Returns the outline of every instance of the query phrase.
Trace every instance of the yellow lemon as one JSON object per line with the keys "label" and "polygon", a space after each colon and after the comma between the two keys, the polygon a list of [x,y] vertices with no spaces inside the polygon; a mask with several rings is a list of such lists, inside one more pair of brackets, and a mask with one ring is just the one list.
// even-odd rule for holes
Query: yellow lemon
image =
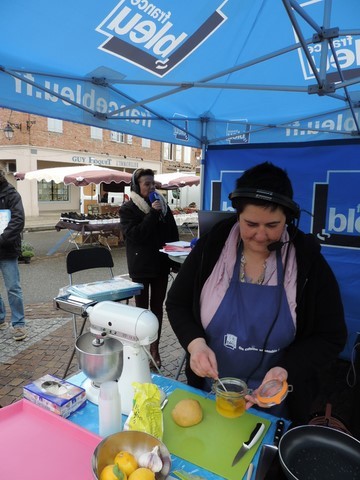
{"label": "yellow lemon", "polygon": [[114,461],[114,463],[128,476],[139,467],[136,459],[130,452],[125,451],[121,451],[115,456]]}
{"label": "yellow lemon", "polygon": [[155,473],[151,470],[147,468],[143,467],[137,469],[130,475],[128,480],[155,480]]}
{"label": "yellow lemon", "polygon": [[119,468],[116,464],[110,464],[103,468],[100,475],[100,479],[98,480],[127,480],[127,474],[122,471]]}

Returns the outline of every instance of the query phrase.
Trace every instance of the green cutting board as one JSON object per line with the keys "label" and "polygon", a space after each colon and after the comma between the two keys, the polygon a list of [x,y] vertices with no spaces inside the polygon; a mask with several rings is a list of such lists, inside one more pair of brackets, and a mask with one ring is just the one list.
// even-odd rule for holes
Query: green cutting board
{"label": "green cutting board", "polygon": [[[163,441],[171,453],[190,462],[225,478],[231,480],[238,480],[242,479],[258,448],[264,435],[271,424],[269,420],[246,412],[240,417],[233,419],[223,417],[217,413],[214,400],[200,396],[182,389],[177,389],[169,395],[169,400],[163,411],[164,421],[164,432]],[[198,400],[203,410],[203,420],[197,425],[190,427],[180,427],[172,419],[171,412],[179,400],[190,398]],[[247,441],[253,429],[258,422],[264,423],[265,427],[263,435],[257,444],[232,468],[231,464],[236,454],[244,441]]]}

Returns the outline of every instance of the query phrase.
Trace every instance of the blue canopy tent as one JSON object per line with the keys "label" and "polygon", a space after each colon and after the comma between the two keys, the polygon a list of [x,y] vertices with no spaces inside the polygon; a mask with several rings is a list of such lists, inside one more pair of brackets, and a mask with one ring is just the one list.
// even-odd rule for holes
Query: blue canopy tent
{"label": "blue canopy tent", "polygon": [[[360,170],[357,166],[360,149],[360,0],[158,0],[84,0],[53,2],[46,0],[13,0],[0,6],[0,106],[7,108],[108,129],[160,141],[202,148],[202,187],[205,208],[212,208],[214,191],[221,199],[231,176],[237,175],[253,161],[276,158],[295,176],[297,193],[311,213],[322,198],[323,209],[317,216],[317,223],[306,222],[300,226],[320,234],[324,252],[336,272],[343,290],[351,340],[360,330],[360,314],[357,296],[360,280],[349,270],[359,263],[359,245],[352,239],[360,234],[355,185]],[[335,246],[326,239],[346,223],[347,229]],[[341,142],[336,158],[322,147],[325,140],[328,144]],[[274,147],[279,144],[290,146],[284,155]],[[338,268],[346,257],[347,270]],[[346,189],[349,178],[353,189]],[[346,170],[345,180],[339,170]],[[338,193],[345,188],[346,196]],[[317,196],[308,194],[316,190]]]}
{"label": "blue canopy tent", "polygon": [[344,138],[359,134],[358,114],[360,97],[360,2],[356,0],[200,0],[192,1],[104,0],[64,0],[56,6],[46,0],[14,0],[1,5],[0,28],[0,105],[9,108],[105,128],[161,141],[199,147],[217,144],[283,142]]}

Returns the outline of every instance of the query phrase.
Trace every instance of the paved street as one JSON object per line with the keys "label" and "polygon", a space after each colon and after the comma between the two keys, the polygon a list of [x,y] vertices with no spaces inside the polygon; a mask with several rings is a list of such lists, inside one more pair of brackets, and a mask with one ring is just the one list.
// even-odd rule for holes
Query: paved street
{"label": "paved street", "polygon": [[[19,264],[23,289],[28,335],[24,341],[16,342],[12,339],[11,328],[0,331],[0,406],[6,406],[21,398],[23,386],[40,377],[49,373],[62,378],[66,369],[74,347],[72,320],[72,315],[54,308],[52,299],[58,295],[59,289],[69,284],[65,266],[66,252],[74,246],[64,241],[57,252],[50,255],[46,255],[64,234],[64,232],[46,231],[25,232],[24,240],[34,244],[36,255],[29,265]],[[174,377],[183,351],[174,335],[165,314],[163,330],[160,346],[162,361],[161,373],[166,376]],[[127,273],[124,247],[117,247],[112,249],[115,275]],[[79,273],[75,283],[95,281],[106,277],[107,272],[100,270],[96,273]],[[68,371],[67,376],[78,371],[77,361],[75,356]],[[3,295],[4,287],[0,277],[0,287]],[[183,373],[179,379],[184,381]]]}

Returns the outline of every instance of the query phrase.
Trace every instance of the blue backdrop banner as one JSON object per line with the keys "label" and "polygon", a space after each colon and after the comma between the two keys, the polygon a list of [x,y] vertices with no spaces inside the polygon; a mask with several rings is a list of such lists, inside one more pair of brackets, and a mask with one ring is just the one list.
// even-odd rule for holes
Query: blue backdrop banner
{"label": "blue backdrop banner", "polygon": [[304,231],[313,233],[322,244],[322,252],[331,266],[339,282],[343,299],[349,335],[347,345],[343,353],[344,358],[349,359],[355,341],[360,330],[360,303],[358,299],[360,288],[360,197],[359,189],[360,175],[360,142],[354,142],[323,144],[315,143],[304,145],[304,144],[231,147],[212,147],[206,152],[204,174],[204,198],[203,209],[208,210],[232,210],[228,195],[234,189],[236,179],[248,168],[264,161],[269,161],[287,170],[294,186],[294,200],[300,204],[302,210],[299,227]]}

